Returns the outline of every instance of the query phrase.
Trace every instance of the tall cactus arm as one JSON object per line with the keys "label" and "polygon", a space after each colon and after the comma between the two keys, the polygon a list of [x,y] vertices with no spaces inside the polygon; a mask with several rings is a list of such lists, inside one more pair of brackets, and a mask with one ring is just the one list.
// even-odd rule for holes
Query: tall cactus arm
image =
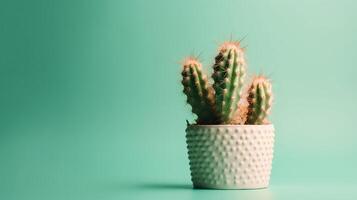
{"label": "tall cactus arm", "polygon": [[247,99],[249,104],[248,109],[248,114],[246,124],[253,124],[257,125],[261,124],[265,124],[269,123],[267,118],[270,112],[272,104],[273,97],[272,94],[272,86],[269,80],[262,76],[259,76],[254,78],[248,90],[248,95]]}
{"label": "tall cactus arm", "polygon": [[246,64],[243,49],[239,47],[239,43],[233,42],[227,42],[222,45],[219,50],[219,53],[216,57],[214,67],[213,65],[214,72],[212,76],[214,83],[213,87],[215,91],[216,95],[216,109],[219,116],[220,120],[224,125],[230,122],[234,116],[241,98],[241,92],[246,72]]}
{"label": "tall cactus arm", "polygon": [[193,58],[188,58],[183,62],[182,79],[182,84],[184,88],[183,91],[187,97],[187,102],[192,106],[192,112],[196,114],[198,118],[197,119],[197,124],[213,124],[217,123],[217,119],[215,111],[214,95],[214,91],[212,87],[209,83],[206,76],[202,73],[202,65],[197,59]]}

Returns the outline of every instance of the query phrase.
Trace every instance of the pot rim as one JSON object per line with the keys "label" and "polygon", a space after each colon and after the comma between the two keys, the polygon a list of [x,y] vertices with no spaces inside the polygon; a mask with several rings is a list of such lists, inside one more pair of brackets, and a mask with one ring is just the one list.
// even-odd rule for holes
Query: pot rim
{"label": "pot rim", "polygon": [[192,125],[188,125],[188,127],[208,127],[206,128],[213,127],[230,127],[228,128],[233,127],[239,128],[250,127],[274,127],[274,125],[272,124],[255,125],[240,125],[224,124],[216,124],[208,125],[204,125],[190,124]]}

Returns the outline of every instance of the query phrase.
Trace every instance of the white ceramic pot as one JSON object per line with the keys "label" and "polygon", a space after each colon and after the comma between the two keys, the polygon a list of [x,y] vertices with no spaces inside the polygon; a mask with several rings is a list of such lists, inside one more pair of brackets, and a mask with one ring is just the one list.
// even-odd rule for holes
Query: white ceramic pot
{"label": "white ceramic pot", "polygon": [[274,141],[274,125],[189,125],[186,130],[187,143],[191,174],[193,185],[196,188],[229,189],[255,189],[268,187],[272,165]]}

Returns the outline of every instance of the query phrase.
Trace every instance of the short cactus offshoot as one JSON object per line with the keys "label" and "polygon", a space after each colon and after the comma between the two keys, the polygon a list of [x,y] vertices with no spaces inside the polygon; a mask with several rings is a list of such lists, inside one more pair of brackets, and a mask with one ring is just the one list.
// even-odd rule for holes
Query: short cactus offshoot
{"label": "short cactus offshoot", "polygon": [[246,122],[246,124],[266,124],[269,122],[268,121],[267,117],[270,112],[272,104],[272,88],[271,84],[266,78],[262,76],[259,76],[254,78],[248,90],[248,95],[247,100],[249,104],[248,109],[248,118]]}
{"label": "short cactus offshoot", "polygon": [[197,115],[196,124],[252,124],[256,125],[269,123],[267,117],[270,111],[272,103],[272,95],[271,84],[264,76],[259,76],[254,79],[248,88],[247,95],[242,95],[242,90],[246,73],[246,63],[243,49],[240,46],[239,42],[227,42],[222,44],[216,57],[212,77],[215,83],[211,85],[202,71],[201,63],[195,58],[189,57],[183,62],[182,79],[183,91],[187,97],[187,102],[192,106],[192,112]]}

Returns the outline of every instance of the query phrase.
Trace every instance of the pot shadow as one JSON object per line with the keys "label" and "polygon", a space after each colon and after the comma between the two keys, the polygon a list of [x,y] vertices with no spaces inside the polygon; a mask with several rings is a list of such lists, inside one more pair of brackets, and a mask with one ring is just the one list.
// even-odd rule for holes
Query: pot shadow
{"label": "pot shadow", "polygon": [[152,181],[154,182],[108,182],[100,184],[102,186],[95,189],[99,189],[104,191],[119,192],[143,191],[188,191],[193,190],[193,188],[191,184],[180,183],[172,182],[156,182]]}
{"label": "pot shadow", "polygon": [[134,186],[139,189],[162,190],[192,190],[194,189],[191,184],[187,184],[173,183],[139,183]]}
{"label": "pot shadow", "polygon": [[138,182],[114,182],[108,183],[108,182],[100,187],[95,187],[95,189],[105,193],[111,194],[115,194],[121,196],[129,195],[138,196],[155,196],[160,194],[165,195],[173,194],[178,195],[183,195],[189,197],[192,199],[199,199],[207,193],[214,195],[218,199],[222,197],[225,199],[243,199],[266,200],[270,200],[274,199],[271,191],[266,189],[252,190],[222,190],[199,188],[195,188],[189,183],[181,182],[159,181],[142,181]]}

